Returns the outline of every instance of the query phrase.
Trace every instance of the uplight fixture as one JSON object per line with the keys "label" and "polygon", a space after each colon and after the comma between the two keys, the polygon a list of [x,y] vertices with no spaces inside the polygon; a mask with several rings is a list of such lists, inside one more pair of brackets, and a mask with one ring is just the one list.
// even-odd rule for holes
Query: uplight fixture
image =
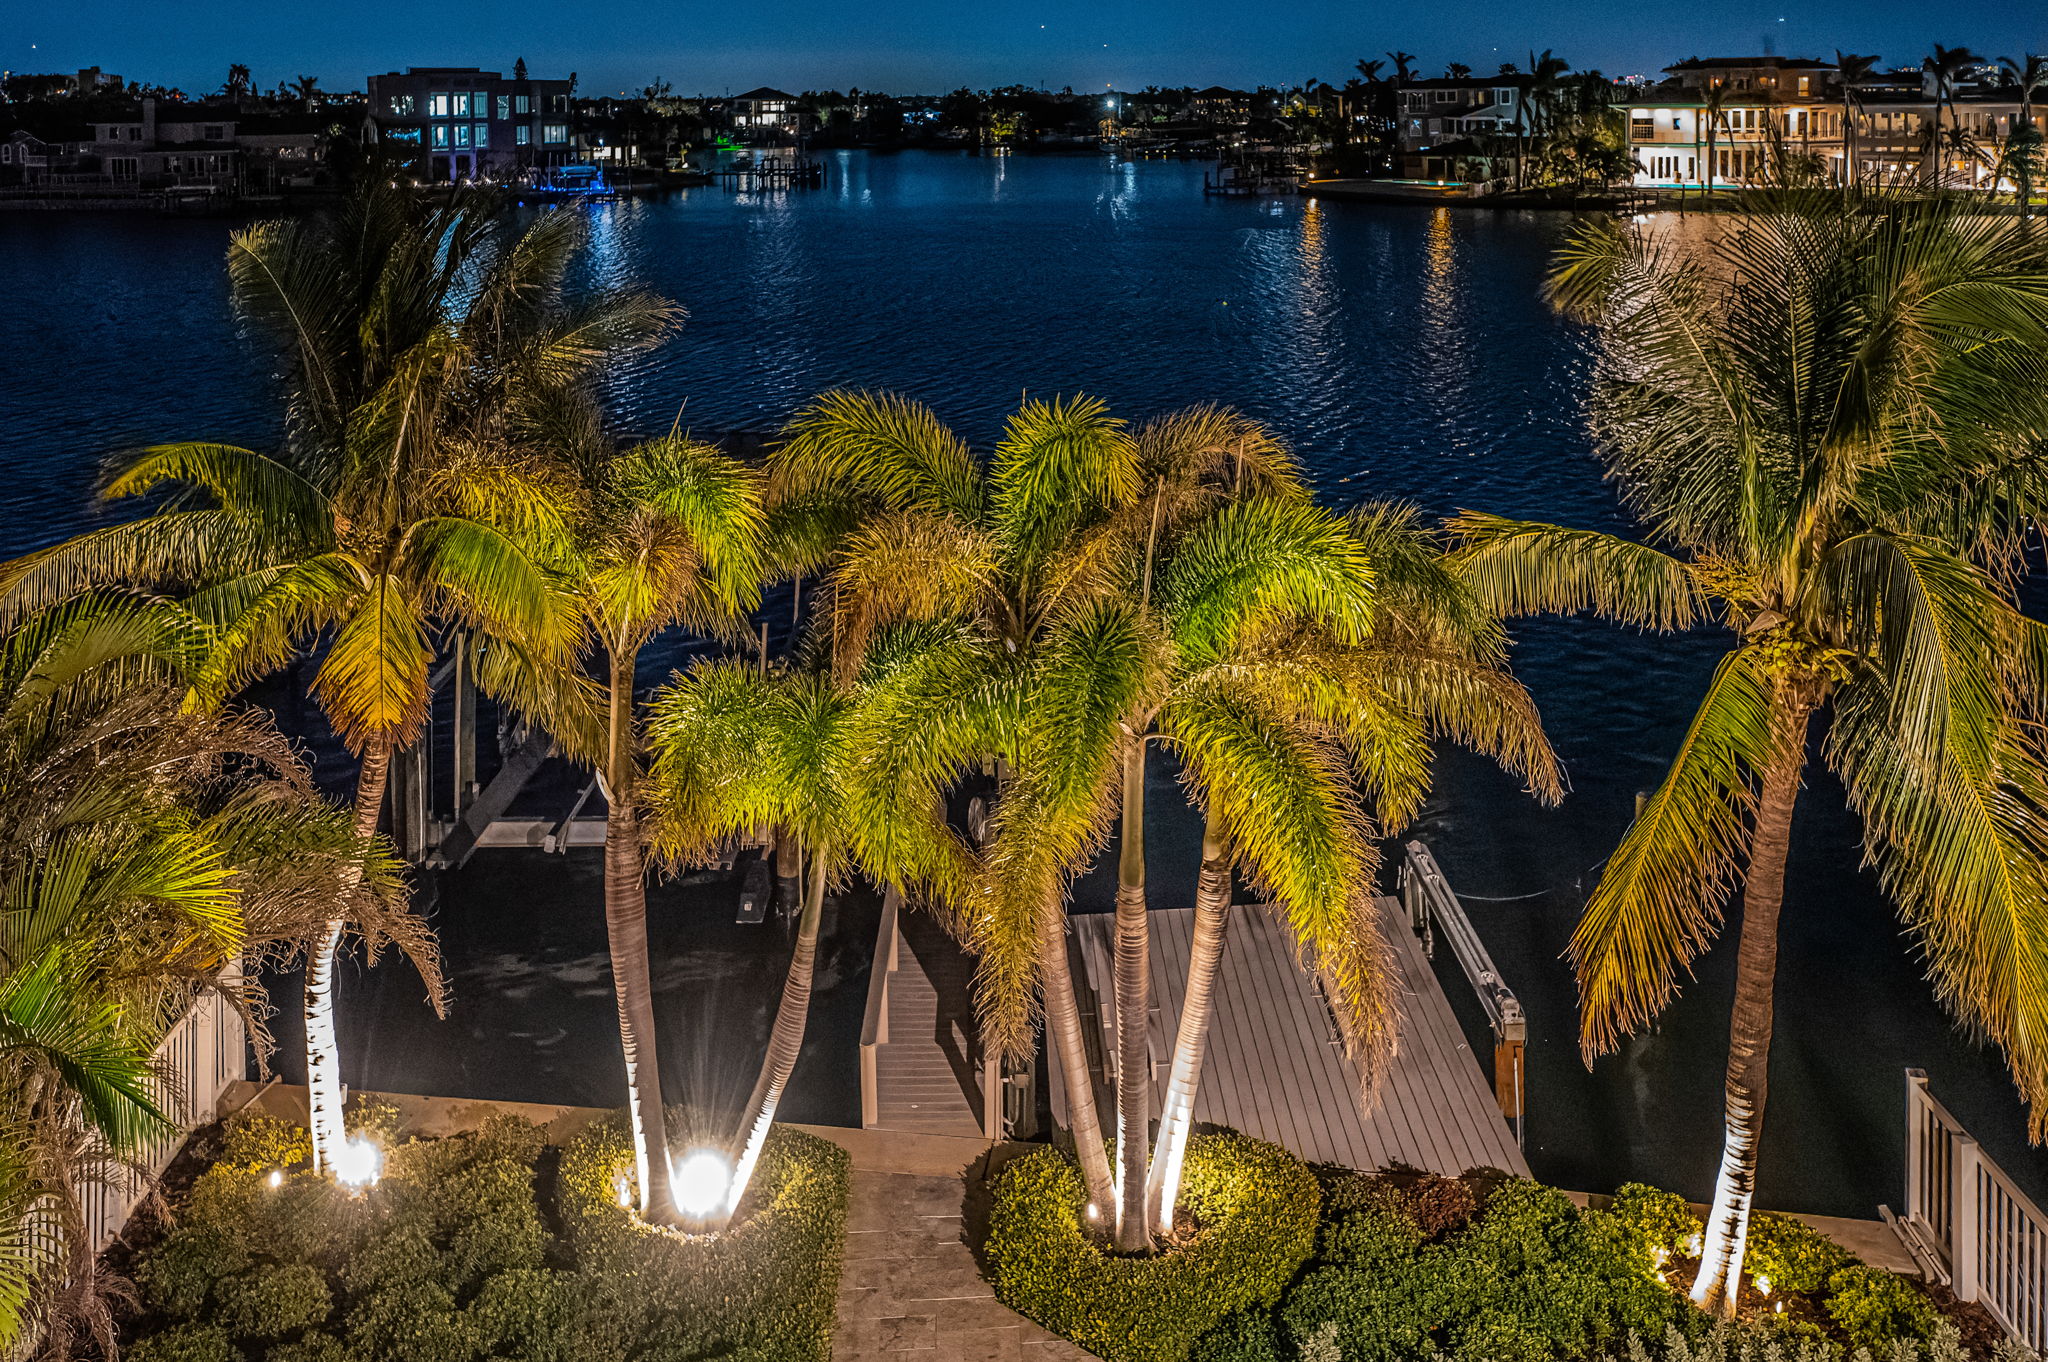
{"label": "uplight fixture", "polygon": [[688,1217],[699,1220],[707,1219],[725,1209],[733,1171],[724,1156],[715,1150],[701,1149],[691,1153],[673,1170],[672,1181],[677,1208]]}

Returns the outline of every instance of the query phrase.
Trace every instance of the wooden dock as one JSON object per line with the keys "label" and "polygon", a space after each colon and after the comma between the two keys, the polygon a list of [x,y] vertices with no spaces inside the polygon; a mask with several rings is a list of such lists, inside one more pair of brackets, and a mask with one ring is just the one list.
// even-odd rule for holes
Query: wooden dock
{"label": "wooden dock", "polygon": [[892,888],[885,897],[862,1037],[863,1128],[972,1138],[999,1139],[1001,1120],[1000,1076],[981,1054],[971,996],[973,961],[926,913],[901,911],[899,895]]}
{"label": "wooden dock", "polygon": [[[1382,923],[1402,973],[1400,1049],[1373,1110],[1362,1110],[1357,1069],[1345,1053],[1332,1015],[1315,980],[1298,966],[1291,939],[1262,905],[1235,906],[1218,979],[1206,1060],[1194,1114],[1197,1122],[1227,1126],[1284,1145],[1306,1159],[1371,1170],[1399,1163],[1449,1175],[1484,1166],[1528,1176],[1528,1165],[1500,1108],[1485,1068],[1466,1039],[1433,970],[1396,899],[1379,899]],[[1114,1112],[1113,915],[1073,917],[1069,944],[1100,1111]],[[1185,908],[1151,913],[1151,1011],[1148,1032],[1154,1082],[1153,1117],[1159,1113],[1188,964],[1194,912]],[[1065,1124],[1064,1094],[1055,1053],[1051,1087],[1055,1118]]]}

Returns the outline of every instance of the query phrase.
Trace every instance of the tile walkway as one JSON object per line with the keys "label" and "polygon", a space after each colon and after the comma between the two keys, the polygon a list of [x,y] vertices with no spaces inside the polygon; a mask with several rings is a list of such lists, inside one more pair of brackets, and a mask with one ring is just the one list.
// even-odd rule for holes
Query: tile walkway
{"label": "tile walkway", "polygon": [[1092,1362],[1093,1355],[1055,1336],[996,1301],[962,1236],[965,1184],[960,1177],[865,1170],[857,1165],[852,1173],[846,1248],[839,1295],[833,1362]]}

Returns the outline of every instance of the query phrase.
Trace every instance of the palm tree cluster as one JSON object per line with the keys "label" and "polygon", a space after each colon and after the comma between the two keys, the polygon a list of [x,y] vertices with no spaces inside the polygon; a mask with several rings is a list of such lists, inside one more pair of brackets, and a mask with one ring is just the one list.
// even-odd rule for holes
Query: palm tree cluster
{"label": "palm tree cluster", "polygon": [[[1531,699],[1507,669],[1507,617],[1592,610],[1649,629],[1725,625],[1732,643],[1669,774],[1606,867],[1572,943],[1589,1061],[1657,1014],[1743,894],[1722,1168],[1695,1295],[1727,1307],[1739,1281],[1767,1088],[1774,950],[1793,806],[1810,755],[1838,772],[1944,1003],[2003,1046],[2042,1135],[2048,1126],[2048,850],[2041,726],[2048,637],[2014,602],[2048,412],[2048,254],[2024,223],[1837,198],[1757,197],[1708,258],[1677,256],[1611,223],[1580,228],[1550,285],[1558,307],[1596,330],[1590,421],[1609,471],[1652,543],[1467,512],[1440,528],[1402,505],[1318,506],[1290,449],[1253,418],[1205,405],[1131,424],[1088,396],[1025,399],[984,452],[904,396],[837,390],[807,403],[753,463],[678,429],[629,442],[606,422],[594,379],[677,324],[676,306],[626,288],[569,295],[581,217],[552,211],[520,230],[487,199],[424,201],[367,175],[331,215],[237,234],[228,261],[237,305],[283,354],[288,429],[274,450],[191,442],[146,449],[112,470],[109,497],[149,496],[149,513],[0,567],[0,952],[0,1076],[23,1119],[0,1133],[0,1224],[19,1225],[75,1172],[82,1135],[115,1159],[155,1122],[148,1049],[196,988],[219,987],[237,954],[305,948],[307,1064],[316,1163],[329,1167],[343,1137],[332,981],[347,933],[404,947],[440,996],[432,951],[376,833],[393,756],[422,732],[437,655],[467,649],[483,687],[593,773],[607,806],[604,904],[643,1217],[703,1231],[735,1214],[802,1047],[826,895],[860,877],[932,912],[974,956],[982,1045],[1007,1059],[1055,1046],[1076,1155],[1099,1230],[1123,1252],[1147,1252],[1169,1234],[1238,883],[1285,927],[1333,1007],[1368,1100],[1397,1042],[1396,980],[1372,905],[1380,840],[1416,815],[1442,743],[1481,752],[1551,802],[1563,785]],[[677,1198],[647,937],[647,877],[746,838],[804,866],[794,947],[757,1083],[720,1138],[734,1162],[718,1196]],[[1156,1129],[1145,1031],[1151,1003],[1147,774],[1176,774],[1204,825],[1190,966]],[[1075,879],[1115,856],[1113,1122],[1098,1110],[1069,961],[1066,912]],[[306,659],[316,702],[360,763],[352,809],[328,810],[274,732],[231,706],[250,681]],[[809,615],[782,658],[752,628],[766,585],[808,581]],[[666,629],[728,645],[643,693],[639,659]],[[27,1301],[28,1239],[0,1261],[0,1305]],[[952,815],[970,791],[993,791],[985,837]]]}

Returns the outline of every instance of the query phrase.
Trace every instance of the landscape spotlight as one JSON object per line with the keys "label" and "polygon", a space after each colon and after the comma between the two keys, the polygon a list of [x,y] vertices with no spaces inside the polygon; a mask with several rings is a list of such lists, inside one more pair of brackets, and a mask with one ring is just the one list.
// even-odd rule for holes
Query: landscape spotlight
{"label": "landscape spotlight", "polygon": [[725,1208],[731,1182],[731,1169],[724,1156],[713,1150],[701,1149],[688,1155],[674,1171],[672,1182],[677,1208],[689,1218],[700,1220],[709,1218]]}
{"label": "landscape spotlight", "polygon": [[375,1185],[381,1174],[382,1151],[371,1141],[359,1135],[345,1142],[334,1161],[335,1174],[339,1182],[359,1190]]}

